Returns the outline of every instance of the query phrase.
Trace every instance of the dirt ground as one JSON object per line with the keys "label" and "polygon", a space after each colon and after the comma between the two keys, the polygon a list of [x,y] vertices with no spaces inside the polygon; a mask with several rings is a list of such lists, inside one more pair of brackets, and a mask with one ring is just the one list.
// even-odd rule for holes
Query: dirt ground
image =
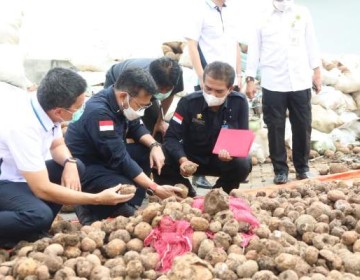
{"label": "dirt ground", "polygon": [[[329,156],[321,156],[312,151],[313,158],[309,160],[310,174],[315,178],[322,175],[326,175],[331,173],[337,169],[344,172],[356,169],[360,169],[360,154],[354,152],[350,148],[349,153],[344,153],[339,151]],[[250,189],[266,187],[273,185],[274,174],[271,162],[268,162],[260,164],[253,165],[253,169],[248,178],[248,182],[240,184],[239,189]],[[289,169],[289,182],[296,181],[295,176],[295,169],[291,160],[288,161]],[[207,190],[197,188],[197,192],[200,194],[206,194]],[[207,179],[214,184],[217,178],[208,176]]]}

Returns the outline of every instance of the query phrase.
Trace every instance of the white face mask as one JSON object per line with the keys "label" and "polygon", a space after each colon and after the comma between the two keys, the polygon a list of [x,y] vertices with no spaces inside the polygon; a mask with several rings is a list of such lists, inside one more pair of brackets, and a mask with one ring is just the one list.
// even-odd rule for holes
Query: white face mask
{"label": "white face mask", "polygon": [[161,92],[154,94],[154,95],[156,99],[162,101],[168,98],[173,90],[172,88],[171,90],[166,93],[159,93]]}
{"label": "white face mask", "polygon": [[140,110],[136,111],[131,107],[129,100],[129,95],[127,95],[128,108],[123,108],[123,113],[126,118],[130,121],[132,121],[141,117],[144,116],[145,108]]}
{"label": "white face mask", "polygon": [[280,11],[283,12],[293,7],[294,1],[292,0],[284,0],[280,2],[276,0],[274,0],[273,3],[275,8]]}
{"label": "white face mask", "polygon": [[205,100],[209,107],[219,106],[223,104],[225,102],[226,96],[220,98],[209,94],[204,91],[203,90],[203,95]]}

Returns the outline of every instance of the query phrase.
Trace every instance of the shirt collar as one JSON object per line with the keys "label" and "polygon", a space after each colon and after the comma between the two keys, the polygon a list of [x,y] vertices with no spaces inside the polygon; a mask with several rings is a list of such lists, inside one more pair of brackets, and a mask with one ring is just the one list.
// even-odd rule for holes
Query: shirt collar
{"label": "shirt collar", "polygon": [[[211,0],[206,0],[206,3],[212,8],[214,8],[218,6]],[[224,2],[223,7],[226,7],[226,5]]]}
{"label": "shirt collar", "polygon": [[46,132],[47,132],[53,129],[58,123],[54,123],[47,114],[41,106],[39,102],[36,94],[34,94],[31,98],[30,103],[31,101],[32,108],[39,122]]}

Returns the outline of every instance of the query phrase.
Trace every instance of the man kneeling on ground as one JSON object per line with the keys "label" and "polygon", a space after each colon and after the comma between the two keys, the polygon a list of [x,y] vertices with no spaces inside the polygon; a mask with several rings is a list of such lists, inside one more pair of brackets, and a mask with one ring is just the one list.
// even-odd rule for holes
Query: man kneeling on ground
{"label": "man kneeling on ground", "polygon": [[[234,69],[229,64],[221,62],[213,62],[206,66],[203,76],[203,90],[195,92],[182,98],[179,102],[166,134],[163,149],[166,157],[165,164],[160,175],[154,174],[155,181],[160,184],[172,184],[181,183],[190,188],[191,184],[187,177],[194,175],[210,175],[219,177],[214,188],[221,187],[228,193],[234,188],[238,188],[240,183],[246,179],[252,168],[250,157],[244,158],[232,158],[226,150],[216,155],[212,154],[213,149],[221,128],[242,129],[248,129],[248,104],[244,94],[232,91],[235,75]],[[196,166],[193,171],[188,171],[187,166]],[[241,145],[241,139],[238,139],[239,145]]]}
{"label": "man kneeling on ground", "polygon": [[[128,201],[134,195],[119,195],[117,186],[97,194],[93,194],[81,192],[79,175],[84,174],[84,165],[77,159],[73,158],[65,144],[62,135],[60,122],[71,120],[74,113],[82,107],[85,98],[86,84],[85,80],[71,69],[55,68],[48,72],[41,82],[36,95],[32,96],[20,89],[5,83],[0,83],[0,159],[2,159],[0,181],[0,247],[7,248],[12,248],[21,240],[34,241],[46,235],[53,221],[63,205],[88,204],[102,204],[115,205],[119,203]],[[47,160],[49,151],[52,159]]]}

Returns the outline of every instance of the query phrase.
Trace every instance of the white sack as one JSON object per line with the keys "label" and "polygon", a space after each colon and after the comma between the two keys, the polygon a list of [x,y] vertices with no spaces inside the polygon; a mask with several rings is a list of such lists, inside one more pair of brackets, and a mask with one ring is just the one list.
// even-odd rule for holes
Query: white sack
{"label": "white sack", "polygon": [[323,155],[326,150],[330,150],[335,151],[336,149],[335,144],[334,146],[333,140],[330,134],[327,134],[319,131],[315,129],[312,129],[311,140],[311,145],[312,149],[316,151],[320,154]]}
{"label": "white sack", "polygon": [[314,105],[321,105],[323,108],[333,110],[338,112],[342,112],[346,110],[346,101],[343,93],[329,86],[323,86],[321,92],[317,94],[313,92],[311,103]]}
{"label": "white sack", "polygon": [[312,128],[314,128],[322,132],[326,133],[330,133],[334,128],[338,127],[343,124],[337,113],[329,109],[326,109],[319,105],[312,105]]}
{"label": "white sack", "polygon": [[344,145],[353,144],[360,138],[360,120],[358,117],[358,119],[348,122],[339,127],[334,129],[330,134],[333,140],[333,141],[337,141]]}
{"label": "white sack", "polygon": [[28,81],[26,78],[23,63],[23,53],[18,45],[6,44],[0,44],[0,81],[22,88],[26,88]]}
{"label": "white sack", "polygon": [[341,72],[339,69],[335,68],[331,69],[333,70],[328,71],[324,68],[322,68],[321,71],[322,82],[324,85],[333,86],[336,84],[341,74]]}
{"label": "white sack", "polygon": [[339,77],[339,78],[334,86],[337,89],[344,93],[352,93],[360,90],[360,71],[353,71],[355,72],[345,73]]}

